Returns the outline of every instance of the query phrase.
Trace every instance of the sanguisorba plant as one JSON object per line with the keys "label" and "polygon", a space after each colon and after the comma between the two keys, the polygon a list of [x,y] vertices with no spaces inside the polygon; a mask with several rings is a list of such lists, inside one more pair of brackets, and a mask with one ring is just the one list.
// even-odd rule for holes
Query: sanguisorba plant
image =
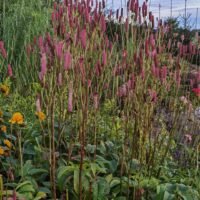
{"label": "sanguisorba plant", "polygon": [[[98,130],[97,114],[106,100],[114,100],[117,106],[118,114],[123,123],[122,127],[120,161],[120,176],[127,176],[129,181],[132,177],[131,165],[132,159],[137,159],[142,167],[146,168],[150,177],[154,172],[159,177],[162,165],[169,151],[176,129],[179,110],[179,98],[182,68],[184,67],[180,58],[174,58],[167,52],[170,47],[165,47],[164,38],[169,28],[159,21],[157,30],[154,32],[154,17],[151,12],[147,16],[147,2],[144,2],[141,10],[137,0],[128,1],[128,13],[132,13],[133,17],[124,20],[122,8],[121,15],[117,12],[116,20],[119,24],[122,39],[117,33],[111,41],[106,33],[107,26],[112,18],[112,11],[110,16],[104,16],[105,2],[81,1],[66,1],[62,3],[55,3],[51,18],[53,34],[47,33],[45,37],[40,37],[35,41],[36,47],[31,46],[32,56],[39,55],[41,67],[38,71],[41,90],[37,100],[37,107],[46,113],[47,119],[46,131],[44,135],[44,148],[49,154],[50,175],[53,199],[56,199],[57,190],[56,185],[57,152],[61,153],[69,127],[71,132],[67,141],[70,146],[65,146],[68,156],[65,157],[69,163],[72,159],[70,155],[71,145],[78,141],[80,145],[78,151],[81,156],[78,160],[79,168],[79,187],[78,191],[79,199],[84,199],[83,185],[84,171],[83,167],[85,160],[85,145],[92,143],[97,147],[101,139]],[[171,113],[172,124],[166,124],[163,107]],[[135,194],[130,189],[128,180],[127,187],[127,198]],[[97,125],[92,127],[90,123]],[[118,132],[115,137],[118,138]]]}

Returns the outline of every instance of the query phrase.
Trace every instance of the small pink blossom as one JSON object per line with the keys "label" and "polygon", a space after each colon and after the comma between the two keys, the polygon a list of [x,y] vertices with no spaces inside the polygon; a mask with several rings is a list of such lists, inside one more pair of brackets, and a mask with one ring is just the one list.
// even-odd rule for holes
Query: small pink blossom
{"label": "small pink blossom", "polygon": [[12,77],[13,75],[12,69],[10,64],[8,64],[8,66],[7,73],[9,77]]}

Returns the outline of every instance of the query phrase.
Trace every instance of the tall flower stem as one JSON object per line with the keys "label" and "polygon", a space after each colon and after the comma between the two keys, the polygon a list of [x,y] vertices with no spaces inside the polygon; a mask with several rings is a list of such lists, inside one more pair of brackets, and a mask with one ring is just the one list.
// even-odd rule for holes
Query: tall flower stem
{"label": "tall flower stem", "polygon": [[20,129],[17,133],[18,140],[19,152],[20,166],[21,174],[22,179],[23,177],[23,157],[22,146],[21,135],[21,131]]}
{"label": "tall flower stem", "polygon": [[54,200],[56,200],[56,181],[55,174],[56,166],[55,149],[55,138],[54,121],[54,113],[55,107],[54,109],[55,105],[55,98],[53,95],[53,98],[51,108],[51,149],[52,147],[51,152],[51,161],[50,165],[51,169],[52,185],[53,197]]}

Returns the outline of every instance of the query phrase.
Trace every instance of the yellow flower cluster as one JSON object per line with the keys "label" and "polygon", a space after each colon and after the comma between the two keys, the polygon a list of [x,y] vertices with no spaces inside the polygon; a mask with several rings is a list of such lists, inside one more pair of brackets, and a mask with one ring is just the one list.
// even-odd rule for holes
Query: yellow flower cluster
{"label": "yellow flower cluster", "polygon": [[[6,139],[4,139],[3,142],[5,146],[0,146],[0,156],[9,156],[10,154],[10,149],[12,148],[12,144],[10,140]],[[22,114],[18,112],[19,113],[14,113],[11,119],[10,118],[10,123],[11,123],[14,124],[12,123],[22,124],[23,122],[23,118]],[[7,127],[5,125],[1,124],[0,127],[0,131],[4,133],[7,133]],[[3,113],[0,109],[0,117],[1,121],[0,122],[3,122]]]}
{"label": "yellow flower cluster", "polygon": [[38,118],[40,121],[44,121],[46,119],[46,115],[41,111],[35,113]]}
{"label": "yellow flower cluster", "polygon": [[0,156],[3,155],[4,155],[4,150],[0,145]]}
{"label": "yellow flower cluster", "polygon": [[7,127],[4,125],[1,126],[1,131],[4,133],[8,132],[7,131]]}
{"label": "yellow flower cluster", "polygon": [[14,113],[9,121],[11,124],[16,124],[20,125],[24,123],[24,118],[22,114],[19,112],[15,112],[17,113]]}
{"label": "yellow flower cluster", "polygon": [[6,140],[5,138],[4,143],[8,148],[11,148],[12,147],[12,143],[7,139]]}
{"label": "yellow flower cluster", "polygon": [[0,84],[0,90],[4,96],[7,96],[8,95],[10,90],[9,86],[8,86],[4,84]]}

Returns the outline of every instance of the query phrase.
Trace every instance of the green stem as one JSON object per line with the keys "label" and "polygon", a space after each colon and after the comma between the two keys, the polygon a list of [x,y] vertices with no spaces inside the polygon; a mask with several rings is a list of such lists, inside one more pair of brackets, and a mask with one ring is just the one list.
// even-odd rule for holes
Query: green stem
{"label": "green stem", "polygon": [[23,177],[23,157],[22,146],[21,142],[22,144],[21,139],[21,129],[18,133],[18,138],[19,152],[20,163],[21,175],[22,179]]}

